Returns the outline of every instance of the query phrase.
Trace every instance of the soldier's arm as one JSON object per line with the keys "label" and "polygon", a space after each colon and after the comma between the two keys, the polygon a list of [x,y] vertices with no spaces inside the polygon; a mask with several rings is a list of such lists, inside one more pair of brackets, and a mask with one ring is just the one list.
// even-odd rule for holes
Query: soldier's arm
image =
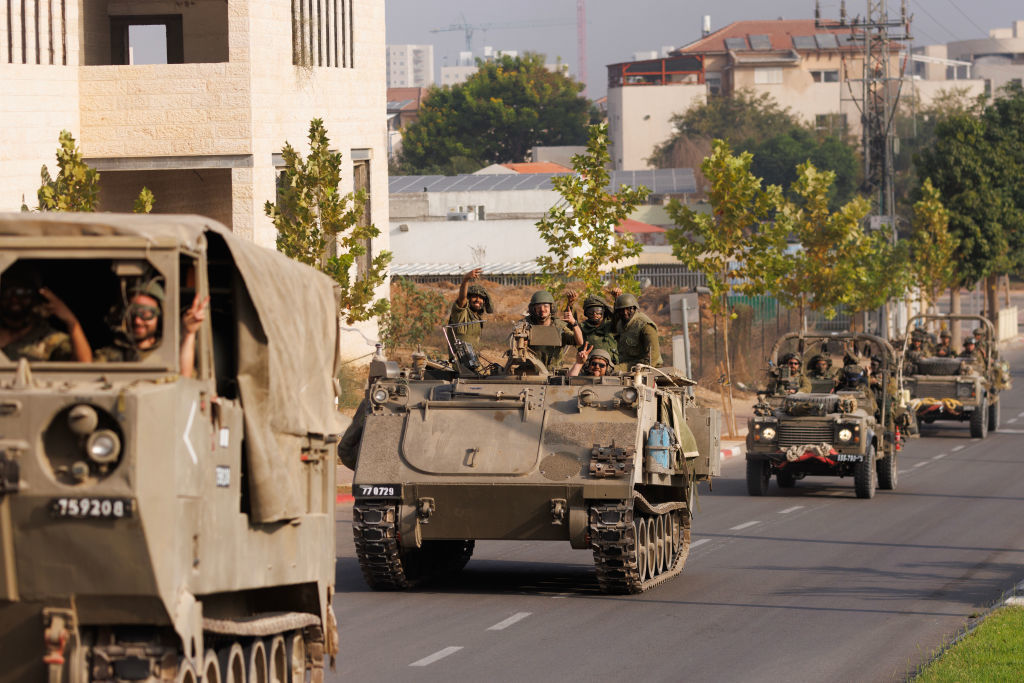
{"label": "soldier's arm", "polygon": [[468,289],[470,281],[479,278],[482,273],[482,268],[476,268],[463,275],[458,297],[455,303],[456,306],[461,309],[466,307],[468,303]]}
{"label": "soldier's arm", "polygon": [[658,367],[662,366],[662,360],[660,348],[660,340],[656,328],[652,325],[646,325],[643,331],[642,336],[646,350],[646,354],[648,362],[651,366]]}
{"label": "soldier's arm", "polygon": [[54,294],[48,289],[43,287],[39,291],[46,301],[45,308],[48,313],[54,315],[66,325],[70,339],[71,350],[74,360],[81,362],[92,362],[93,358],[92,350],[83,329],[74,313]]}

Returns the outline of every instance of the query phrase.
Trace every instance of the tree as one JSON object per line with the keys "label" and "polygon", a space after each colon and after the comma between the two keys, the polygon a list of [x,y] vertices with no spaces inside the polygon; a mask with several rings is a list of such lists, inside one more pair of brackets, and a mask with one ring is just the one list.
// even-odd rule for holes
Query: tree
{"label": "tree", "polygon": [[[818,169],[826,169],[834,173],[835,179],[829,190],[829,209],[836,210],[855,196],[859,180],[860,169],[854,149],[833,135],[819,139],[807,128],[794,127],[766,139],[762,142],[750,141],[741,147],[751,152],[754,158],[751,171],[769,184],[774,184],[790,189],[797,180],[797,168],[802,162],[809,161]],[[787,196],[794,198],[788,191]]]}
{"label": "tree", "polygon": [[573,174],[554,176],[551,183],[562,198],[536,225],[541,237],[548,246],[548,254],[536,258],[542,272],[540,282],[558,298],[569,282],[579,281],[588,294],[597,294],[601,292],[603,271],[613,266],[616,283],[624,290],[639,292],[639,287],[635,279],[635,267],[614,266],[635,257],[642,251],[642,245],[627,235],[616,234],[615,229],[650,193],[649,188],[621,186],[615,193],[608,190],[610,175],[606,167],[609,161],[607,124],[590,126],[587,153],[572,156]]}
{"label": "tree", "polygon": [[99,182],[99,172],[89,166],[85,163],[70,131],[62,130],[59,135],[59,147],[57,151],[58,172],[56,178],[52,178],[46,166],[42,165],[41,174],[42,184],[37,193],[40,211],[95,212],[98,206]]}
{"label": "tree", "polygon": [[385,313],[389,305],[386,299],[373,300],[376,288],[386,280],[386,269],[391,259],[391,252],[383,251],[369,259],[353,278],[357,259],[367,255],[370,241],[379,235],[379,230],[371,224],[364,224],[361,219],[366,198],[365,190],[341,195],[340,189],[342,154],[329,151],[329,141],[322,119],[315,119],[311,122],[308,136],[310,151],[306,160],[286,141],[282,154],[285,167],[278,185],[277,203],[265,202],[265,213],[271,218],[278,233],[277,248],[287,256],[318,269],[333,279],[339,286],[339,305],[348,325]]}
{"label": "tree", "polygon": [[915,277],[925,295],[926,301],[925,310],[936,303],[940,291],[952,286],[956,282],[957,274],[956,263],[954,254],[959,241],[949,232],[949,213],[942,204],[938,191],[932,184],[930,179],[926,178],[921,188],[922,198],[914,204],[913,232],[911,238],[912,266]]}
{"label": "tree", "polygon": [[133,206],[133,212],[135,213],[150,214],[155,203],[155,199],[153,194],[148,188],[144,186],[139,195],[135,200]]}
{"label": "tree", "polygon": [[392,300],[389,309],[380,316],[380,337],[389,353],[401,345],[412,347],[419,347],[437,327],[442,320],[445,310],[445,299],[439,293],[417,287],[409,278],[400,277],[392,281]]}
{"label": "tree", "polygon": [[[782,189],[773,185],[762,187],[762,180],[751,173],[752,155],[747,152],[734,156],[727,142],[716,139],[713,143],[713,152],[700,167],[710,183],[709,198],[713,214],[697,213],[673,198],[665,208],[677,227],[666,231],[673,254],[689,268],[704,274],[711,293],[711,310],[724,315],[723,338],[725,349],[729,349],[729,326],[728,293],[733,288],[749,293],[757,293],[762,286],[759,274],[760,256],[765,252],[766,238],[757,230],[771,219],[782,199]],[[725,371],[731,387],[731,363],[727,351]]]}
{"label": "tree", "polygon": [[405,129],[396,169],[408,174],[470,172],[492,163],[521,162],[534,145],[582,145],[587,139],[586,126],[590,112],[588,101],[579,95],[584,86],[561,73],[546,70],[543,55],[528,53],[521,57],[504,56],[490,62],[478,61],[479,70],[463,83],[431,89],[421,104],[419,118]]}

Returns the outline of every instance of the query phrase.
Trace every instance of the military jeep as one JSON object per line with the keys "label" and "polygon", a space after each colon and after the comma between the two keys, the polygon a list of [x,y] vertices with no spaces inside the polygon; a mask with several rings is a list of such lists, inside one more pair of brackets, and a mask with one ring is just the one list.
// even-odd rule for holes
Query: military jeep
{"label": "military jeep", "polygon": [[[999,358],[993,324],[982,316],[963,314],[921,314],[909,319],[902,360],[906,388],[909,392],[911,407],[916,411],[918,423],[931,424],[937,421],[969,421],[971,438],[985,438],[989,431],[998,430],[1000,422],[1000,391],[1010,388],[1010,375],[1007,363]],[[908,358],[907,347],[913,331],[931,323],[945,323],[949,325],[954,321],[967,321],[986,330],[985,336],[977,342],[977,351],[974,357],[935,357],[926,354],[918,358]]]}
{"label": "military jeep", "polygon": [[[852,476],[857,498],[873,498],[876,488],[895,489],[897,484],[897,455],[904,437],[894,414],[897,406],[898,369],[894,350],[886,341],[874,335],[853,333],[810,335],[791,333],[780,338],[773,347],[769,359],[769,374],[778,378],[780,357],[787,352],[795,352],[806,358],[813,353],[827,357],[866,359],[875,354],[881,361],[879,387],[851,391],[836,390],[834,380],[811,379],[811,392],[760,392],[754,415],[749,421],[746,442],[746,481],[749,496],[764,496],[774,474],[779,488],[790,488],[806,476]],[[875,410],[867,399],[866,391],[874,391]]]}

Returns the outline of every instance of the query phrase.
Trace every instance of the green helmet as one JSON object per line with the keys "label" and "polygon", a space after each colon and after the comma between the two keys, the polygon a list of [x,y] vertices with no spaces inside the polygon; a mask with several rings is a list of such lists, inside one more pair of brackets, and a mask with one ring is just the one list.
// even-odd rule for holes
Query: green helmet
{"label": "green helmet", "polygon": [[984,336],[986,332],[985,328],[983,327],[978,327],[973,330],[973,335],[977,337]]}
{"label": "green helmet", "polygon": [[636,297],[630,293],[623,293],[616,298],[614,306],[615,310],[618,310],[628,308],[638,308],[639,306]]}
{"label": "green helmet", "polygon": [[612,313],[612,309],[604,299],[595,295],[590,295],[584,300],[583,307],[584,312],[591,308],[598,307],[604,309],[605,315],[608,316]]}
{"label": "green helmet", "polygon": [[151,279],[139,282],[131,289],[129,297],[130,298],[140,295],[148,296],[156,300],[162,305],[165,300],[165,294],[163,286],[158,278],[151,278]]}
{"label": "green helmet", "polygon": [[599,348],[594,348],[591,352],[589,356],[588,361],[595,358],[599,358],[605,360],[608,365],[611,366],[613,365],[611,354],[607,350]]}
{"label": "green helmet", "polygon": [[531,298],[529,305],[532,306],[536,304],[549,304],[553,306],[555,302],[551,293],[545,290],[541,290],[536,292],[535,292]]}
{"label": "green helmet", "polygon": [[484,301],[484,311],[489,314],[494,313],[489,295],[483,286],[477,284],[473,284],[468,287],[467,296],[472,295],[480,296]]}

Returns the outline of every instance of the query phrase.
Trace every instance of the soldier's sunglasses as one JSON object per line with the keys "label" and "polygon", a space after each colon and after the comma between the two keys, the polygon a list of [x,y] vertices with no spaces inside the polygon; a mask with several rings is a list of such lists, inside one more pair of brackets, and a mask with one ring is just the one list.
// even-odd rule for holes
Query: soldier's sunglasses
{"label": "soldier's sunglasses", "polygon": [[597,361],[591,361],[589,364],[590,367],[595,368],[604,368],[608,367],[608,364],[602,361],[601,362]]}
{"label": "soldier's sunglasses", "polygon": [[800,361],[794,360],[792,360],[787,362],[788,365],[793,366],[800,366]]}
{"label": "soldier's sunglasses", "polygon": [[136,304],[129,307],[127,314],[130,319],[138,318],[146,322],[151,321],[159,316],[160,312],[158,308],[139,304]]}

